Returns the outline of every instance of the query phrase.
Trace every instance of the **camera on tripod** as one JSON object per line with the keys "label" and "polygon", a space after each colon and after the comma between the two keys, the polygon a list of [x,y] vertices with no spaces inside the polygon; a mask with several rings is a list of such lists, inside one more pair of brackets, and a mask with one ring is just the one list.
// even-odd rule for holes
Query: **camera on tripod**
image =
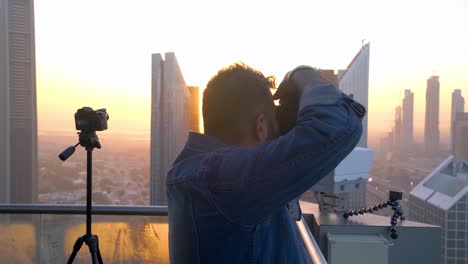
{"label": "camera on tripod", "polygon": [[77,110],[75,114],[75,122],[76,130],[87,131],[102,131],[107,129],[108,127],[107,123],[109,116],[104,108],[95,110],[89,107],[83,107]]}
{"label": "camera on tripod", "polygon": [[98,243],[98,239],[97,235],[93,235],[91,231],[92,199],[92,153],[94,148],[101,148],[101,146],[96,131],[102,131],[108,128],[107,122],[109,117],[105,109],[94,110],[89,107],[83,107],[78,109],[74,116],[76,129],[81,132],[78,132],[79,138],[79,142],[73,146],[69,147],[59,154],[60,160],[65,161],[74,153],[77,146],[80,145],[86,149],[87,155],[87,172],[86,181],[87,185],[86,190],[86,233],[77,239],[73,247],[73,250],[67,262],[69,264],[73,263],[73,261],[83,244],[86,244],[89,248],[91,255],[93,264],[103,263]]}

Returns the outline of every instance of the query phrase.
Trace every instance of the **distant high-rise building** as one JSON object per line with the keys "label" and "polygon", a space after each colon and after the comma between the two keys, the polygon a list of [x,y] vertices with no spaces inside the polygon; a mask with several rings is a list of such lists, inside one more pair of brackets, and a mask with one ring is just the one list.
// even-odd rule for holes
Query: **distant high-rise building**
{"label": "distant high-rise building", "polygon": [[412,90],[406,89],[405,91],[404,98],[402,104],[402,124],[401,135],[402,147],[403,147],[407,149],[411,148],[411,147],[413,143],[413,125],[414,103],[414,93],[410,91]]}
{"label": "distant high-rise building", "polygon": [[455,119],[453,123],[453,147],[452,152],[455,157],[457,161],[464,160],[468,160],[468,113],[462,113],[458,112]]}
{"label": "distant high-rise building", "polygon": [[409,206],[409,219],[415,221],[441,226],[442,230],[441,235],[442,244],[441,263],[447,264],[452,263],[468,263],[468,164],[465,159],[458,163],[453,155],[444,161],[412,190],[410,191]]}
{"label": "distant high-rise building", "polygon": [[402,131],[402,120],[401,113],[402,115],[401,106],[397,106],[395,109],[395,116],[393,133],[394,139],[393,141],[394,145],[394,149],[397,151],[399,151],[401,147]]}
{"label": "distant high-rise building", "polygon": [[166,175],[171,166],[185,144],[191,126],[194,122],[190,113],[193,109],[193,102],[191,93],[185,82],[181,71],[174,53],[165,53],[165,61],[160,54],[152,54],[152,90],[151,125],[151,169],[150,204],[155,205],[167,205],[166,186]]}
{"label": "distant high-rise building", "polygon": [[200,109],[199,111],[200,103],[199,104],[200,96],[200,91],[199,87],[195,86],[188,86],[191,96],[191,106],[189,116],[190,114],[190,128],[189,126],[190,131],[196,132],[200,132],[200,123],[199,125],[200,119]]}
{"label": "distant high-rise building", "polygon": [[34,13],[34,5],[32,0],[0,0],[0,203],[28,203],[35,202],[37,198],[37,123],[36,100],[35,48]]}
{"label": "distant high-rise building", "polygon": [[[342,70],[338,72],[338,81],[339,87],[344,93],[349,94],[353,94],[356,101],[360,103],[368,110],[368,101],[369,79],[369,64],[370,44],[368,43],[362,47],[348,66],[346,70]],[[363,132],[360,140],[357,147],[362,147],[367,148],[368,134],[368,114],[366,114],[362,120],[363,128]]]}
{"label": "distant high-rise building", "polygon": [[432,154],[436,153],[439,149],[440,134],[439,127],[439,101],[440,85],[438,76],[432,76],[427,80],[426,101],[425,125],[424,136],[424,141],[425,149],[427,154]]}
{"label": "distant high-rise building", "polygon": [[393,129],[392,131],[387,133],[385,137],[381,138],[380,145],[380,151],[383,153],[389,152],[393,151],[393,142],[394,138],[393,133]]}
{"label": "distant high-rise building", "polygon": [[454,124],[456,117],[457,113],[462,113],[464,112],[464,108],[465,102],[460,89],[457,89],[453,91],[452,96],[451,117],[451,124],[450,122],[451,128],[450,132],[451,131],[450,135],[451,139],[450,138],[451,146],[452,151],[454,148],[453,142],[454,132]]}

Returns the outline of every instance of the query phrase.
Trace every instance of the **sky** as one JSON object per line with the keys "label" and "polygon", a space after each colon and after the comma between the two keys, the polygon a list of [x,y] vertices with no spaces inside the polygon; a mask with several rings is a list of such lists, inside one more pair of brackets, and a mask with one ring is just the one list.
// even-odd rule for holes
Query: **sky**
{"label": "sky", "polygon": [[83,106],[106,107],[110,115],[108,133],[150,133],[151,53],[175,52],[187,84],[204,87],[211,76],[222,67],[241,60],[268,75],[275,75],[280,81],[286,72],[296,66],[305,64],[323,68],[342,69],[346,67],[361,47],[363,40],[370,43],[369,123],[369,136],[376,138],[391,130],[395,107],[401,104],[404,89],[411,89],[415,94],[415,136],[420,139],[424,128],[425,95],[426,81],[431,75],[439,75],[441,86],[440,130],[443,137],[448,135],[451,99],[453,89],[461,89],[468,102],[468,0],[387,1],[363,0],[353,1],[339,0],[317,1],[221,1],[69,0],[35,0],[37,86],[39,131],[74,131],[74,111]]}

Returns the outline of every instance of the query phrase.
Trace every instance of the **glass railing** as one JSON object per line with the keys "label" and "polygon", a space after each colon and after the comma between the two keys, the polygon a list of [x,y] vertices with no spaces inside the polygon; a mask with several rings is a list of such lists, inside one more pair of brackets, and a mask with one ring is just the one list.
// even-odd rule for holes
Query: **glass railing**
{"label": "glass railing", "polygon": [[[76,239],[84,234],[86,230],[85,217],[85,207],[77,205],[0,205],[0,263],[65,263],[71,253]],[[92,233],[99,236],[99,246],[104,263],[169,263],[168,240],[168,226],[167,207],[138,207],[116,206],[93,206]],[[92,263],[88,248],[84,244],[73,263]]]}
{"label": "glass railing", "polygon": [[[71,253],[76,239],[85,234],[85,205],[0,205],[0,263],[65,263]],[[167,207],[147,206],[93,206],[92,233],[99,236],[99,246],[104,263],[169,263],[168,238],[168,224]],[[321,252],[310,233],[305,222],[297,222],[299,230],[312,263],[326,263]],[[84,244],[73,263],[92,263],[88,248]]]}

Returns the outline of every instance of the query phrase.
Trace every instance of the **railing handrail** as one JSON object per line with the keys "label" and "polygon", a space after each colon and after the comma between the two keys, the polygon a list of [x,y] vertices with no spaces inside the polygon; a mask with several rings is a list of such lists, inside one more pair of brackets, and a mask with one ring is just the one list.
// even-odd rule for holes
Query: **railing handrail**
{"label": "railing handrail", "polygon": [[307,226],[305,219],[304,220],[303,216],[301,220],[296,222],[296,226],[297,226],[302,239],[304,243],[304,246],[308,253],[310,257],[311,262],[314,264],[327,264],[327,261],[324,256],[320,248],[311,233],[308,227]]}
{"label": "railing handrail", "polygon": [[[86,205],[64,204],[0,204],[0,214],[53,214],[64,215],[73,214],[86,214]],[[168,206],[134,206],[112,205],[92,205],[92,215],[126,215],[149,216],[168,216]]]}

